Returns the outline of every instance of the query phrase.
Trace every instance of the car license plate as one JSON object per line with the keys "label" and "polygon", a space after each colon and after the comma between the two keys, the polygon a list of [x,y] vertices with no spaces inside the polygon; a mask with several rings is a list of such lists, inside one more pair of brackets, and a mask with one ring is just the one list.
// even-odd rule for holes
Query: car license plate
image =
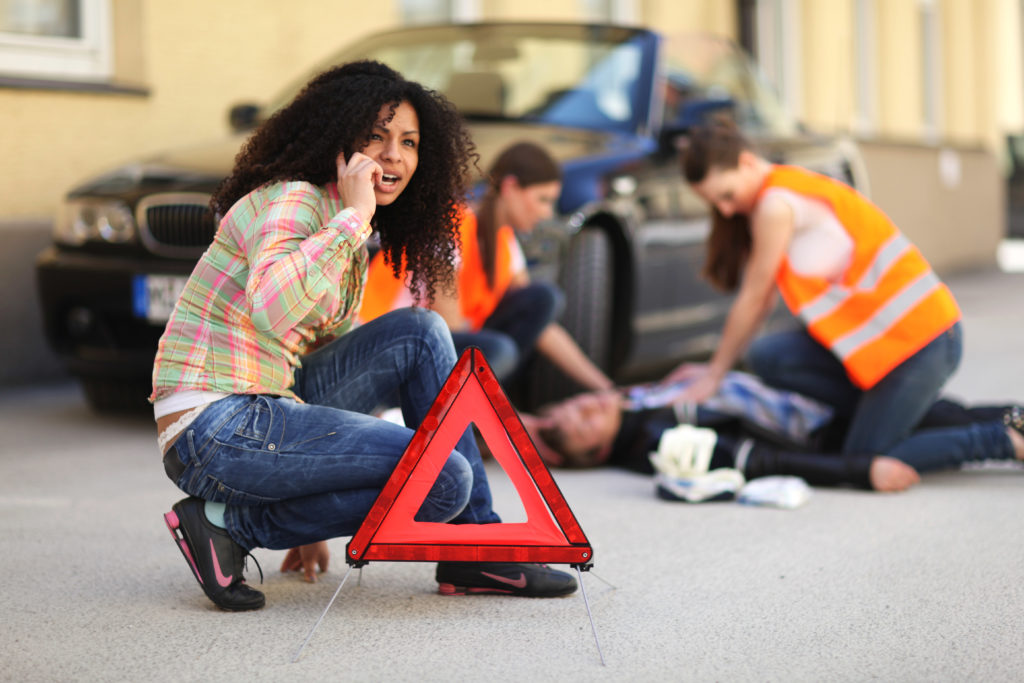
{"label": "car license plate", "polygon": [[136,317],[144,318],[153,323],[165,323],[169,318],[183,289],[188,280],[188,276],[164,275],[135,275],[133,281],[133,310]]}

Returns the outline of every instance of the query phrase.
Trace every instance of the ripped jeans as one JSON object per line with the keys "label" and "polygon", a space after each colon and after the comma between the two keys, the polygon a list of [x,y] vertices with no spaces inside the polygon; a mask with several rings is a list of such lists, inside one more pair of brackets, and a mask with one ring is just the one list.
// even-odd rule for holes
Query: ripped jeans
{"label": "ripped jeans", "polygon": [[[365,414],[392,397],[398,396],[406,425],[419,425],[457,360],[448,329],[439,315],[423,309],[403,309],[388,314],[358,328],[304,357],[292,388],[306,403],[271,395],[233,395],[209,405],[179,436],[172,447],[185,467],[175,484],[188,494],[226,505],[225,518],[228,534],[244,548],[285,549],[356,532],[401,457],[414,431]],[[480,523],[501,521],[491,508],[491,496],[485,473],[471,430],[466,430],[415,517],[418,521]]]}

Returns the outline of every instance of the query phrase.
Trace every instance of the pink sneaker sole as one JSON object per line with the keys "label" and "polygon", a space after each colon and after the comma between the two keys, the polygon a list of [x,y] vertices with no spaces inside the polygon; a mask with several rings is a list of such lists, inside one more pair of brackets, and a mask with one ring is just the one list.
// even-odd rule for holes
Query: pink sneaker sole
{"label": "pink sneaker sole", "polygon": [[186,542],[183,537],[180,527],[180,522],[176,513],[172,510],[164,515],[165,522],[171,534],[183,555],[188,562],[192,570],[194,575],[201,586],[203,585],[203,581],[196,564]]}
{"label": "pink sneaker sole", "polygon": [[459,596],[475,594],[513,594],[513,591],[495,588],[469,587],[457,586],[447,583],[439,583],[438,592],[443,595],[450,596]]}

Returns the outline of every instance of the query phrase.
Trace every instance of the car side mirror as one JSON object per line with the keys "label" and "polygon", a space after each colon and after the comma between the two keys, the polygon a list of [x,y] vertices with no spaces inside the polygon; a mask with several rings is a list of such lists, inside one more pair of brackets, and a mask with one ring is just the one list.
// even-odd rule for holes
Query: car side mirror
{"label": "car side mirror", "polygon": [[253,129],[258,125],[261,112],[261,107],[257,105],[249,103],[242,103],[232,107],[229,112],[229,124],[233,132],[239,133]]}

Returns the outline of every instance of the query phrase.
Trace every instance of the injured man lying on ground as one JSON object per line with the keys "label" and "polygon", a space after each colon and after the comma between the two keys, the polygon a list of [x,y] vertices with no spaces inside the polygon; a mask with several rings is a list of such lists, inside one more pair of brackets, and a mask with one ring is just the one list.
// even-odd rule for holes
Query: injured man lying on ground
{"label": "injured man lying on ground", "polygon": [[[817,486],[850,486],[881,491],[901,491],[919,482],[919,472],[956,468],[965,462],[1024,457],[1015,443],[988,450],[979,434],[1002,431],[990,429],[996,422],[1001,430],[1019,432],[1024,428],[1024,412],[1016,405],[992,405],[968,407],[948,398],[937,400],[909,438],[888,453],[839,454],[845,430],[844,422],[827,406],[800,395],[767,387],[752,375],[734,371],[727,376],[718,394],[699,406],[673,400],[682,386],[666,384],[639,385],[625,390],[583,393],[540,409],[536,415],[522,414],[522,420],[543,459],[551,466],[588,467],[606,464],[653,475],[662,438],[681,424],[713,429],[707,462],[700,464],[704,470],[736,468],[747,480],[772,475],[793,475]],[[708,433],[699,429],[692,437],[703,441]],[[915,455],[927,451],[926,459]]]}

